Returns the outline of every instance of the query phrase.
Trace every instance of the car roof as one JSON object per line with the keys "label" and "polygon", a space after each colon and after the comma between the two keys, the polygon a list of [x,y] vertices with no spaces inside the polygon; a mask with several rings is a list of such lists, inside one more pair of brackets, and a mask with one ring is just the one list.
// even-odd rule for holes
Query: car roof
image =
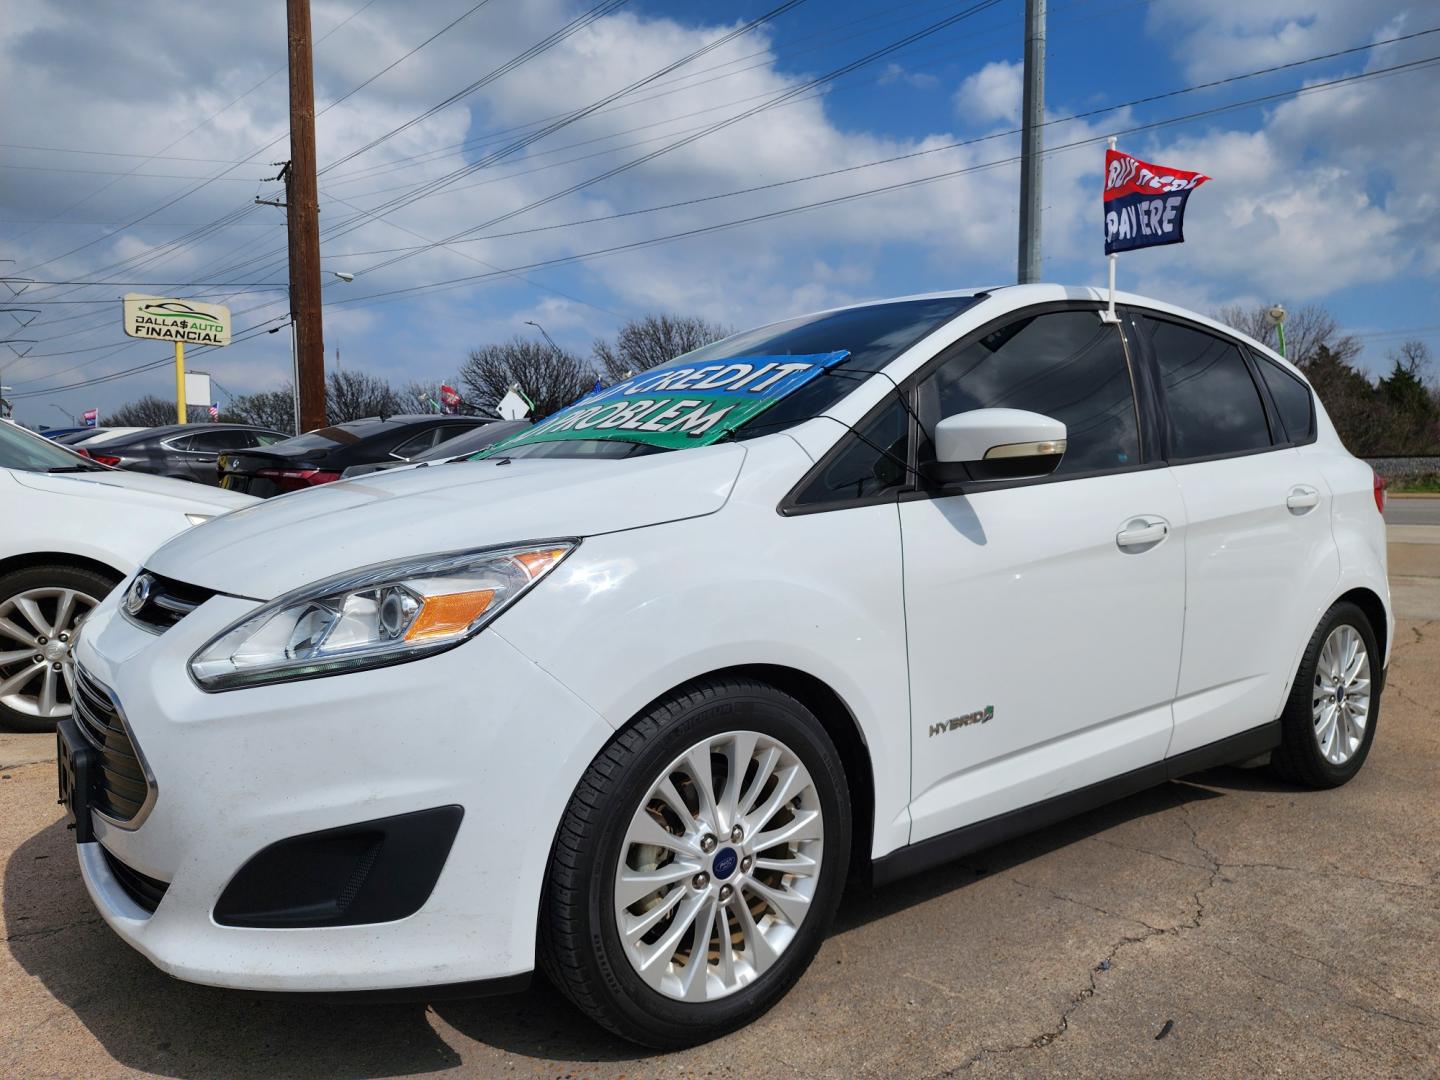
{"label": "car roof", "polygon": [[[890,303],[969,297],[996,301],[1008,311],[1046,302],[1067,301],[1106,302],[1110,296],[1106,287],[1041,283],[1024,285],[1006,284],[985,287],[935,291],[927,293],[872,299],[781,319],[812,316]],[[1308,379],[1292,363],[1269,347],[1235,328],[1206,315],[1170,302],[1148,296],[1117,290],[1114,297],[1117,305],[1143,308],[1154,312],[1173,315],[1205,326],[1243,342],[1308,383]],[[979,309],[977,304],[958,317],[974,314]]]}

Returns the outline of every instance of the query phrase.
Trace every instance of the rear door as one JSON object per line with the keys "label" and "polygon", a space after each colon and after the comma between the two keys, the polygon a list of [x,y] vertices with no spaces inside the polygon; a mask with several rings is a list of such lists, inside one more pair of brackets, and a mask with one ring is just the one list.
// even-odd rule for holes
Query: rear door
{"label": "rear door", "polygon": [[938,419],[975,408],[1004,407],[1036,411],[1066,422],[1069,446],[1056,474],[1045,479],[970,485],[963,494],[915,493],[900,503],[905,603],[912,703],[912,841],[922,840],[1159,762],[1171,738],[1171,706],[1180,660],[1184,597],[1183,508],[1174,478],[1146,438],[1121,330],[1088,308],[1017,314],[946,351],[919,381],[916,394],[920,464],[934,455],[929,442]]}
{"label": "rear door", "polygon": [[1178,754],[1268,723],[1279,716],[1300,653],[1338,580],[1338,559],[1330,527],[1330,492],[1316,462],[1295,450],[1252,358],[1239,344],[1198,325],[1167,316],[1137,311],[1129,314],[1130,335],[1151,363],[1164,418],[1166,453],[1185,508],[1184,550],[1186,607],[1183,654],[1176,693],[1174,738],[1169,753]]}

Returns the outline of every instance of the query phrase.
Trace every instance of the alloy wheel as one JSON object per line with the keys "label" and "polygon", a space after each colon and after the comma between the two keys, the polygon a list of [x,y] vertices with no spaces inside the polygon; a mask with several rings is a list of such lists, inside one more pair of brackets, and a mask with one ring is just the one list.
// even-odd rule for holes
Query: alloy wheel
{"label": "alloy wheel", "polygon": [[71,716],[74,692],[73,645],[78,627],[99,601],[82,591],[57,586],[24,590],[0,602],[0,703],[18,713],[54,721]]}
{"label": "alloy wheel", "polygon": [[1322,756],[1330,765],[1343,765],[1354,755],[1363,742],[1370,712],[1371,694],[1371,672],[1368,654],[1363,638],[1353,626],[1342,624],[1333,629],[1327,637],[1317,661],[1312,698],[1314,734]]}
{"label": "alloy wheel", "polygon": [[779,740],[753,731],[735,731],[703,739],[673,761],[653,782],[631,819],[614,875],[614,907],[619,935],[630,963],[647,984],[669,998],[692,1003],[728,997],[764,974],[787,949],[811,907],[823,858],[824,820],[818,793],[808,770],[796,754]]}

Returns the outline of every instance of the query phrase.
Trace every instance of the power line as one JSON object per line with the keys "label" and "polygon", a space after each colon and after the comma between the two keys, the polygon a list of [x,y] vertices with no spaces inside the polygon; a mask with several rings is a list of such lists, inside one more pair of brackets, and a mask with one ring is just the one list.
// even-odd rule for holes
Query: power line
{"label": "power line", "polygon": [[[259,88],[278,74],[286,70],[283,65],[265,77],[206,117],[196,125],[161,149],[161,154],[179,144]],[[348,16],[328,31],[318,40],[323,41],[336,32],[372,5],[376,0],[366,0]],[[58,213],[55,217],[59,217],[81,205],[119,181],[120,176],[103,185],[81,199],[69,205]],[[277,139],[258,149],[239,162],[232,163],[231,167],[211,179],[219,179],[239,165],[247,163],[253,157],[279,140]],[[87,244],[40,263],[32,265],[26,269],[33,269],[43,266],[81,250],[91,245]],[[31,229],[15,238],[17,241],[33,233],[36,229]],[[146,161],[155,159],[153,155],[136,165],[137,170],[144,165]],[[93,243],[109,238],[114,233],[96,239]],[[152,212],[137,220],[141,220],[153,216]],[[117,231],[121,231],[136,222],[132,222]],[[177,199],[164,205],[172,205]],[[199,190],[203,184],[192,190]]]}
{"label": "power line", "polygon": [[[706,126],[700,130],[608,170],[445,238],[437,244],[445,245],[481,229],[509,219],[637,167],[827,83],[997,5],[1002,0],[982,0],[963,11],[929,25],[894,42],[874,50],[827,73],[783,91],[759,105]],[[684,63],[728,41],[744,31],[795,6],[796,0],[791,1],[697,52],[545,128],[479,160],[419,186],[409,196],[399,196],[335,226],[329,233],[330,238],[351,232],[374,219],[414,203],[450,185],[455,180],[487,166],[555,130],[591,114],[617,98],[659,78]],[[358,271],[356,276],[382,269],[411,256],[403,254]],[[259,259],[235,265],[232,271],[245,267]]]}
{"label": "power line", "polygon": [[[546,225],[455,240],[450,243],[472,243],[544,232],[621,219],[745,195],[896,163],[1018,135],[1021,128],[1012,128],[980,136],[857,164],[716,194],[695,197],[654,206]],[[1095,117],[1191,93],[1218,87],[1433,34],[1440,33],[1440,26],[1367,44],[1255,70],[1047,120],[1040,126],[1049,127]],[[423,251],[426,245],[412,247],[344,252],[343,257]]]}
{"label": "power line", "polygon": [[[809,210],[841,204],[872,196],[911,188],[1017,162],[1019,154],[1001,159],[746,217],[572,255],[557,257],[506,269],[510,271],[526,271],[585,260],[770,220]],[[1294,97],[1339,86],[1430,66],[1440,61],[1438,55],[1419,60],[1224,105],[1173,118],[1134,125],[1111,133],[1116,136],[1132,134],[1217,115],[1288,97]],[[461,277],[335,301],[329,306],[343,306],[422,292],[437,291],[493,277],[494,273]],[[1047,149],[1047,155],[1104,142],[1110,136],[1096,135]]]}

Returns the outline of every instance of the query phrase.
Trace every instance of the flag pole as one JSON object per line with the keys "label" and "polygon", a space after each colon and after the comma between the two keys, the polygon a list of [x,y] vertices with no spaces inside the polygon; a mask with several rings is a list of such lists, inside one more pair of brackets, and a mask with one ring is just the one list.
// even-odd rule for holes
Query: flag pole
{"label": "flag pole", "polygon": [[[1119,324],[1115,306],[1116,278],[1116,265],[1117,255],[1113,252],[1107,256],[1109,292],[1108,309],[1102,316],[1102,320],[1108,323]],[[1107,146],[1109,150],[1115,150],[1117,146],[1117,138],[1112,136],[1107,139]]]}

